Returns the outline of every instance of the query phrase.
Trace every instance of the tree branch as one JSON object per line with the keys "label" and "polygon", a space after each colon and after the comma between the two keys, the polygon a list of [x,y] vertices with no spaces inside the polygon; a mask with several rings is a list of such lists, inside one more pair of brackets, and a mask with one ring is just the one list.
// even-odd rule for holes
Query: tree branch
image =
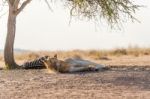
{"label": "tree branch", "polygon": [[25,1],[24,1],[20,7],[20,8],[17,9],[16,14],[18,14],[25,8],[27,4],[31,2],[33,0],[27,0]]}
{"label": "tree branch", "polygon": [[18,7],[20,0],[15,0],[14,5],[14,6]]}
{"label": "tree branch", "polygon": [[51,11],[53,11],[48,1],[49,0],[45,0],[46,3],[48,7]]}
{"label": "tree branch", "polygon": [[13,6],[11,4],[11,1],[9,0],[7,0],[9,6]]}

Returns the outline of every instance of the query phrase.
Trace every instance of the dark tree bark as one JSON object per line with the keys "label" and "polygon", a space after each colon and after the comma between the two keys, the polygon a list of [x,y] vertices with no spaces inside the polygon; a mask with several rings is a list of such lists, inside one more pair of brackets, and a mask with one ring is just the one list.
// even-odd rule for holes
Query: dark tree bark
{"label": "dark tree bark", "polygon": [[16,27],[16,13],[15,15],[13,7],[9,7],[8,24],[7,22],[7,34],[5,46],[4,50],[4,54],[5,64],[8,69],[14,69],[18,66],[15,61],[14,58],[14,51],[13,50],[15,37]]}
{"label": "dark tree bark", "polygon": [[8,0],[7,3],[8,1],[9,9],[8,21],[7,26],[7,34],[5,46],[4,51],[4,56],[5,64],[8,70],[9,69],[13,69],[18,68],[19,65],[15,62],[14,57],[14,44],[16,29],[16,19],[18,15],[25,7],[28,3],[30,3],[31,0],[26,0],[22,3],[20,7],[18,8],[20,0]]}

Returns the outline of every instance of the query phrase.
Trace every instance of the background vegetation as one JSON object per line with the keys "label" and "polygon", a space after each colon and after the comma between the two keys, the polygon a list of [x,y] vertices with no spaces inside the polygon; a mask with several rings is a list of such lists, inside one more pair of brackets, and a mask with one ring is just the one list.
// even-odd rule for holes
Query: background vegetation
{"label": "background vegetation", "polygon": [[[150,55],[150,48],[146,48],[134,47],[127,47],[129,48],[124,49],[126,48],[118,48],[110,50],[79,50],[63,51],[36,51],[32,52],[34,51],[17,52],[16,51],[15,58],[17,60],[33,60],[39,57],[47,55],[49,56],[53,56],[54,54],[58,54],[58,57],[61,59],[70,58],[68,57],[79,58],[88,58],[96,60],[102,59],[106,59],[107,60],[109,56],[118,56],[116,57],[122,56],[129,55],[133,56],[138,57],[145,55]],[[3,55],[4,54],[0,53],[0,61],[3,61],[4,60]]]}

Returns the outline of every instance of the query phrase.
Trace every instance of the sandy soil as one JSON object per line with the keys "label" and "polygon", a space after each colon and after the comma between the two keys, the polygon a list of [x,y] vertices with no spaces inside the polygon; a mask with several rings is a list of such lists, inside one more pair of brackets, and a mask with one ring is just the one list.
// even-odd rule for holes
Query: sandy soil
{"label": "sandy soil", "polygon": [[[48,74],[46,69],[38,70],[10,70],[12,71],[4,70],[0,70],[0,99],[150,99],[150,65],[150,57],[148,56],[144,59],[139,57],[137,60],[134,58],[119,58],[111,60],[104,60],[98,61],[96,62],[101,63],[109,65],[114,65],[118,67],[122,65],[126,65],[126,67],[120,68],[112,68],[108,70],[104,70],[96,72],[84,72],[80,73],[64,74]],[[132,66],[136,66],[137,67],[132,67]]]}
{"label": "sandy soil", "polygon": [[136,70],[108,70],[96,72],[89,72],[70,74],[50,74],[46,73],[46,70],[17,70],[7,71],[1,70],[0,73],[0,99],[149,99],[150,95],[150,71],[142,70],[134,71]]}

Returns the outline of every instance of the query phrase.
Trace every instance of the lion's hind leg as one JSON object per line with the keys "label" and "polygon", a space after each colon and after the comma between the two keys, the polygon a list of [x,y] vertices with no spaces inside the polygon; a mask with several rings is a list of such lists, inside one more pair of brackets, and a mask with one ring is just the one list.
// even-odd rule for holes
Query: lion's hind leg
{"label": "lion's hind leg", "polygon": [[102,69],[104,67],[101,65],[89,65],[90,70],[93,71],[98,71]]}
{"label": "lion's hind leg", "polygon": [[89,71],[91,70],[91,67],[87,66],[70,66],[69,72],[76,72]]}

